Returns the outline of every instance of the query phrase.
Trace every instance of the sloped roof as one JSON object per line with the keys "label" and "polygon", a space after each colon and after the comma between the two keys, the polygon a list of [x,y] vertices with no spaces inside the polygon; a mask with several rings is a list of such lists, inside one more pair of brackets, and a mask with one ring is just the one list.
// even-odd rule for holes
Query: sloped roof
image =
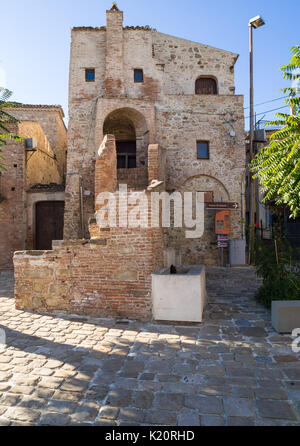
{"label": "sloped roof", "polygon": [[[106,26],[96,27],[84,26],[80,26],[78,27],[74,27],[73,26],[72,31],[106,31]],[[146,26],[126,26],[122,28],[125,30],[137,30],[152,31],[156,31],[156,29],[154,28],[152,28],[148,25],[144,25]]]}
{"label": "sloped roof", "polygon": [[36,109],[44,110],[57,111],[62,115],[60,116],[65,117],[63,109],[61,105],[55,105],[35,104],[17,104],[13,109],[13,110],[24,109]]}

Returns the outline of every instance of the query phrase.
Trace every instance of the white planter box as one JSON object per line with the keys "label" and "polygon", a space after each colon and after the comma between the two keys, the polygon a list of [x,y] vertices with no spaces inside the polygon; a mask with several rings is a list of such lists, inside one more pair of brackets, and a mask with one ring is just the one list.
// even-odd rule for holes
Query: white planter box
{"label": "white planter box", "polygon": [[202,322],[202,317],[206,299],[206,291],[205,270],[205,266],[177,266],[178,274],[173,275],[169,274],[169,268],[164,268],[152,275],[152,292],[153,314],[154,320],[165,321],[196,322]]}
{"label": "white planter box", "polygon": [[291,301],[272,301],[272,324],[275,329],[278,333],[290,333],[296,328],[300,328],[300,300],[293,300]]}

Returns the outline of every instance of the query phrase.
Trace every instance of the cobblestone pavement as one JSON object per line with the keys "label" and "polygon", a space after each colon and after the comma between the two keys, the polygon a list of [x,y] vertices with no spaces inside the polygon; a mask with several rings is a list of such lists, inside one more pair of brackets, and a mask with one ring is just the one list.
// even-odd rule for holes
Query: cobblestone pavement
{"label": "cobblestone pavement", "polygon": [[108,426],[143,425],[215,426],[258,425],[300,425],[300,357],[292,353],[290,336],[277,335],[270,325],[270,313],[254,301],[253,294],[259,283],[251,268],[222,269],[213,267],[207,271],[209,300],[203,325],[142,323],[134,321],[126,323],[114,320],[85,318],[66,315],[49,316],[15,310],[12,295],[13,280],[10,273],[0,273],[0,327],[6,331],[7,346],[0,347],[0,425],[104,425]]}

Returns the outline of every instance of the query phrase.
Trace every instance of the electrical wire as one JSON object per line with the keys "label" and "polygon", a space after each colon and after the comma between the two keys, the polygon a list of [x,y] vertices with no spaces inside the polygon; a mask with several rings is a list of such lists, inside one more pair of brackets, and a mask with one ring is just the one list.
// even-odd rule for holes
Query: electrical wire
{"label": "electrical wire", "polygon": [[[225,117],[227,113],[231,113],[233,112],[221,113],[210,113],[200,112],[196,112],[193,110],[177,110],[181,113],[187,113],[187,114],[192,112],[194,114],[208,116],[220,116]],[[260,116],[260,115],[268,113],[279,110],[290,106],[288,105],[286,105],[284,106],[258,113],[256,113],[256,116]],[[244,119],[249,119],[250,117],[251,116],[246,117],[242,116],[244,117],[234,118],[229,122],[236,122],[237,120]],[[166,111],[168,110],[164,110],[162,111]]]}
{"label": "electrical wire", "polygon": [[[286,96],[285,96],[271,100],[257,104],[254,105],[254,107],[255,107],[266,104],[274,102],[280,100],[285,99],[289,97],[289,95],[288,95]],[[250,108],[249,105],[248,107],[244,107],[245,110]]]}
{"label": "electrical wire", "polygon": [[[260,115],[268,113],[282,109],[289,107],[289,105],[284,105],[286,106],[281,107],[266,111],[260,113],[256,113],[256,116],[260,116]],[[240,119],[250,119],[251,116],[247,116],[249,117],[241,118],[237,118],[234,122]]]}

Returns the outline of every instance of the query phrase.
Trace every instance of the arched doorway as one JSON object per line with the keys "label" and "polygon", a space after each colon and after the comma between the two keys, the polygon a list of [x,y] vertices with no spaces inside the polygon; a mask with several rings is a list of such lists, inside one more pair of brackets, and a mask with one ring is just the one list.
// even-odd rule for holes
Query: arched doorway
{"label": "arched doorway", "polygon": [[149,134],[145,119],[141,113],[133,109],[127,108],[123,108],[111,112],[105,119],[103,127],[103,135],[110,134],[114,135],[116,140],[117,158],[117,165],[118,169],[130,169],[138,167],[146,167],[147,163],[147,153],[149,141]]}

